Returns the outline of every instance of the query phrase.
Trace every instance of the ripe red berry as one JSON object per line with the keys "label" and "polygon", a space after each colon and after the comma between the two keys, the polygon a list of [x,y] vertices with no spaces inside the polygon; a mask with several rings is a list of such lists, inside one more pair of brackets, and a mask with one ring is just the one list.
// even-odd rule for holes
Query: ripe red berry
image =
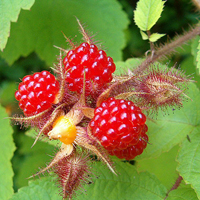
{"label": "ripe red berry", "polygon": [[116,67],[114,63],[112,58],[106,55],[105,51],[101,50],[98,49],[96,45],[93,44],[83,43],[74,49],[69,51],[66,56],[63,60],[63,63],[65,67],[66,73],[66,82],[67,80],[69,90],[73,91],[77,91],[78,93],[82,92],[84,76],[85,73],[86,87],[86,93],[92,92],[97,90],[101,88],[111,81],[112,79],[112,73],[115,71]]}
{"label": "ripe red berry", "polygon": [[90,123],[90,128],[91,126],[92,133],[101,143],[108,151],[112,155],[116,155],[119,159],[125,158],[126,160],[130,160],[134,158],[143,152],[147,145],[148,137],[146,133],[148,129],[147,125],[145,124],[146,120],[146,116],[142,113],[139,107],[135,106],[133,102],[120,99],[110,98],[103,102],[102,102],[100,106],[95,109],[94,116]]}
{"label": "ripe red berry", "polygon": [[46,109],[50,108],[53,102],[54,102],[59,90],[59,82],[56,80],[54,75],[47,71],[43,71],[41,72],[37,72],[32,75],[28,75],[23,78],[21,83],[19,84],[18,89],[15,93],[15,97],[19,102],[19,106],[23,111],[26,116],[34,115],[46,110]]}

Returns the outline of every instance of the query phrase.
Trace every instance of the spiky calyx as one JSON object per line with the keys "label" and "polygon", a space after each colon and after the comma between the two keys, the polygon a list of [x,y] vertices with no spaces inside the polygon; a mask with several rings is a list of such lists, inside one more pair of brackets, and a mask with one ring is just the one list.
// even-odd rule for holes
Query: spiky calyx
{"label": "spiky calyx", "polygon": [[161,69],[157,67],[152,67],[147,73],[146,75],[141,76],[135,88],[138,93],[138,95],[141,99],[139,104],[144,105],[151,108],[152,109],[157,110],[160,108],[165,108],[171,106],[181,106],[182,102],[183,96],[187,96],[184,93],[186,84],[190,81],[182,72],[174,68],[169,68],[165,67],[164,69]]}
{"label": "spiky calyx", "polygon": [[54,173],[58,175],[60,186],[62,189],[63,198],[70,198],[75,195],[76,190],[82,187],[82,184],[90,181],[91,169],[90,164],[90,160],[88,155],[83,153],[81,154],[74,153],[69,156],[62,159],[55,165],[53,169]]}

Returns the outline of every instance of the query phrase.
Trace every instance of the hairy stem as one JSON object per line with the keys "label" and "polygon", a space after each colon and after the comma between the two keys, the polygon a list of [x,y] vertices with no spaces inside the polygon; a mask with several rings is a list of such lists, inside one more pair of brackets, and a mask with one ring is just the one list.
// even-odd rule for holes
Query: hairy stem
{"label": "hairy stem", "polygon": [[151,64],[155,62],[159,59],[171,53],[174,49],[183,44],[197,35],[200,34],[200,26],[197,26],[197,27],[191,30],[185,34],[177,38],[176,38],[171,42],[161,47],[151,55],[146,58],[133,72],[135,74],[140,74]]}
{"label": "hairy stem", "polygon": [[167,193],[165,198],[163,199],[166,200],[168,196],[171,191],[177,189],[178,188],[180,184],[183,179],[180,175],[179,176],[176,181],[174,185],[172,187]]}

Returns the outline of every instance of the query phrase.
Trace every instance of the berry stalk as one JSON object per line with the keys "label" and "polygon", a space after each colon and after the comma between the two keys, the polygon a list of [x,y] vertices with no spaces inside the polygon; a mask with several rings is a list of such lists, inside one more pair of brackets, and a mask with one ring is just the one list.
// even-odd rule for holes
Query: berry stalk
{"label": "berry stalk", "polygon": [[153,54],[148,56],[133,72],[133,74],[137,74],[138,75],[143,73],[146,68],[148,68],[148,67],[159,59],[165,56],[170,54],[176,48],[180,46],[189,40],[193,38],[197,35],[200,34],[200,26],[198,26],[181,36],[179,36],[173,39],[173,41],[169,43],[162,46],[155,51],[154,52]]}

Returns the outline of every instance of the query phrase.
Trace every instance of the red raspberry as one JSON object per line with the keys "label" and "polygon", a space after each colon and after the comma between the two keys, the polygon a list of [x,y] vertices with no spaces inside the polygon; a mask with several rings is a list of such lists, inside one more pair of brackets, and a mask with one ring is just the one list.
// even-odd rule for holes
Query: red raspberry
{"label": "red raspberry", "polygon": [[92,92],[97,90],[101,88],[111,81],[112,79],[112,73],[115,71],[116,67],[114,63],[112,58],[106,55],[105,51],[101,50],[98,50],[97,46],[93,44],[83,43],[74,49],[69,51],[63,61],[64,67],[65,65],[66,75],[66,81],[68,82],[68,86],[69,90],[73,91],[77,91],[78,93],[82,93],[84,74],[85,72],[86,86],[86,93]]}
{"label": "red raspberry", "polygon": [[47,71],[43,71],[41,72],[37,72],[32,75],[28,75],[23,78],[21,83],[19,84],[18,89],[15,93],[15,97],[19,102],[19,106],[23,111],[26,116],[34,115],[46,110],[46,109],[50,108],[53,102],[54,102],[59,90],[59,82],[56,80],[54,75]]}
{"label": "red raspberry", "polygon": [[135,106],[133,102],[121,99],[110,98],[103,102],[102,102],[100,106],[95,109],[94,116],[90,123],[90,128],[91,126],[92,133],[101,143],[108,151],[112,155],[116,155],[119,159],[125,158],[126,160],[130,160],[134,158],[143,152],[147,145],[148,137],[146,133],[148,129],[147,125],[145,124],[146,120],[146,116],[142,113],[139,107]]}

